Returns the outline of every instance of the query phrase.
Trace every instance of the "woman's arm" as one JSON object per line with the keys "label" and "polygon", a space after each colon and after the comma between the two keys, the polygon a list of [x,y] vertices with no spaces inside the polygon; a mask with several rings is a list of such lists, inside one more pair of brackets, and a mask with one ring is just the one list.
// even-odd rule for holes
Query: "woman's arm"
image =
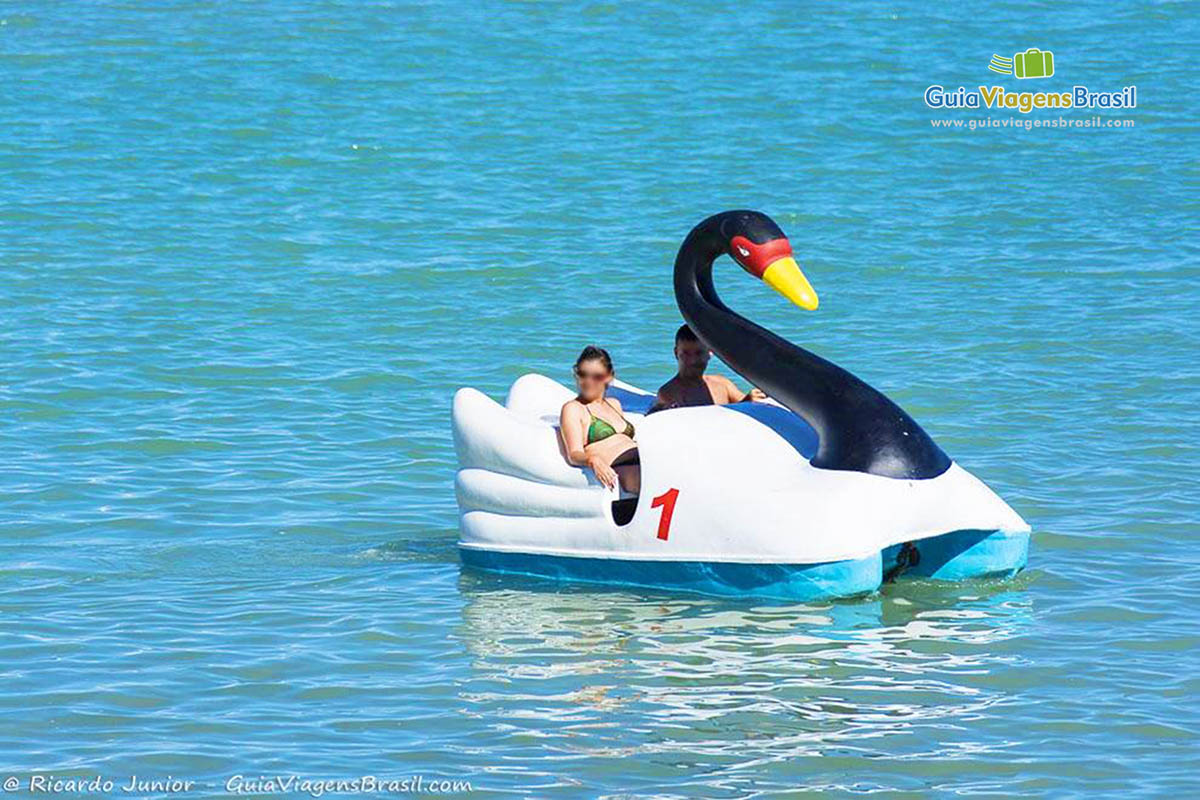
{"label": "woman's arm", "polygon": [[617,484],[617,475],[611,466],[612,461],[620,454],[634,446],[633,441],[623,434],[617,434],[590,445],[585,444],[588,421],[587,414],[580,404],[571,400],[563,406],[560,417],[560,431],[569,464],[591,468],[599,481],[609,488],[614,488]]}
{"label": "woman's arm", "polygon": [[576,466],[587,466],[587,455],[585,451],[586,429],[585,414],[580,404],[574,401],[570,401],[562,406],[560,417],[560,433],[565,449],[568,462]]}
{"label": "woman's arm", "polygon": [[760,402],[767,397],[760,389],[752,386],[749,392],[742,392],[740,388],[732,381],[726,377],[717,375],[712,377],[717,379],[722,385],[726,392],[726,396],[729,403],[740,403],[748,400]]}
{"label": "woman's arm", "polygon": [[610,488],[616,488],[618,477],[612,465],[617,458],[628,450],[636,448],[634,441],[623,433],[618,433],[607,437],[600,441],[587,445],[584,449],[586,460],[586,466],[592,469],[601,483]]}

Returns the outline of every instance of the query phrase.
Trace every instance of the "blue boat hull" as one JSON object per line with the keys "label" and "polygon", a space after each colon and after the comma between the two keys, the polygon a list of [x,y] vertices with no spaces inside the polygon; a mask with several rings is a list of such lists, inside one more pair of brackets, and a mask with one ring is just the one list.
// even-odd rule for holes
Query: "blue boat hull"
{"label": "blue boat hull", "polygon": [[501,552],[460,546],[461,558],[465,565],[475,568],[565,580],[688,591],[710,595],[770,599],[796,602],[868,594],[877,590],[882,580],[882,561],[880,553],[861,559],[805,565],[611,559]]}
{"label": "blue boat hull", "polygon": [[1020,571],[1027,563],[1030,534],[975,530],[962,530],[887,548],[880,553],[862,559],[810,564],[765,564],[687,561],[662,561],[595,558],[493,551],[468,547],[459,547],[463,564],[473,568],[561,580],[684,591],[720,596],[769,599],[797,602],[861,595],[877,591],[885,579],[920,577],[947,581],[991,577],[1010,577]]}
{"label": "blue boat hull", "polygon": [[1026,566],[1031,533],[1013,533],[991,530],[961,530],[884,549],[882,554],[884,575],[919,577],[950,581],[986,577],[1010,577]]}

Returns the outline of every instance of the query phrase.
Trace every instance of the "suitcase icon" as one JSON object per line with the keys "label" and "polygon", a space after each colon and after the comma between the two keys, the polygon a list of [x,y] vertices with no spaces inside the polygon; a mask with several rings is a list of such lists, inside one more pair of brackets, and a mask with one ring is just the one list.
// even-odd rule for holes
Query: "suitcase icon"
{"label": "suitcase icon", "polygon": [[1049,51],[1042,51],[1036,48],[1031,48],[1023,53],[1014,54],[1014,74],[1019,79],[1050,77],[1054,74],[1054,66],[1053,53]]}

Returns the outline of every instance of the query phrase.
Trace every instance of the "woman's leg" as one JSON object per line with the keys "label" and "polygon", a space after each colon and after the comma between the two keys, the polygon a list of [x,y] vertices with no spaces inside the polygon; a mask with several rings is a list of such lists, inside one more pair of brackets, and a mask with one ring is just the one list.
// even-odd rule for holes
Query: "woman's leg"
{"label": "woman's leg", "polygon": [[628,492],[636,494],[640,489],[640,469],[639,454],[636,442],[621,432],[584,447],[586,453],[596,453],[605,458],[618,475],[621,487]]}
{"label": "woman's leg", "polygon": [[618,475],[621,487],[626,491],[632,494],[638,494],[640,490],[640,460],[639,451],[635,446],[621,453],[613,462],[612,467]]}
{"label": "woman's leg", "polygon": [[618,475],[621,487],[626,491],[635,495],[640,493],[640,464],[635,463],[619,466],[614,468]]}

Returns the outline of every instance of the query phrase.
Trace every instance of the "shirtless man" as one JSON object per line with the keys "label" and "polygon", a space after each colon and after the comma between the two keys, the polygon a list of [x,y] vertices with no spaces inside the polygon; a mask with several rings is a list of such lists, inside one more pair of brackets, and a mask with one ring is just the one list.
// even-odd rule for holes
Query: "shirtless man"
{"label": "shirtless man", "polygon": [[678,366],[678,373],[659,389],[652,411],[679,407],[736,403],[748,400],[761,401],[766,399],[765,393],[755,387],[745,394],[730,380],[724,376],[704,374],[712,353],[700,342],[690,327],[685,324],[676,333],[674,351]]}

